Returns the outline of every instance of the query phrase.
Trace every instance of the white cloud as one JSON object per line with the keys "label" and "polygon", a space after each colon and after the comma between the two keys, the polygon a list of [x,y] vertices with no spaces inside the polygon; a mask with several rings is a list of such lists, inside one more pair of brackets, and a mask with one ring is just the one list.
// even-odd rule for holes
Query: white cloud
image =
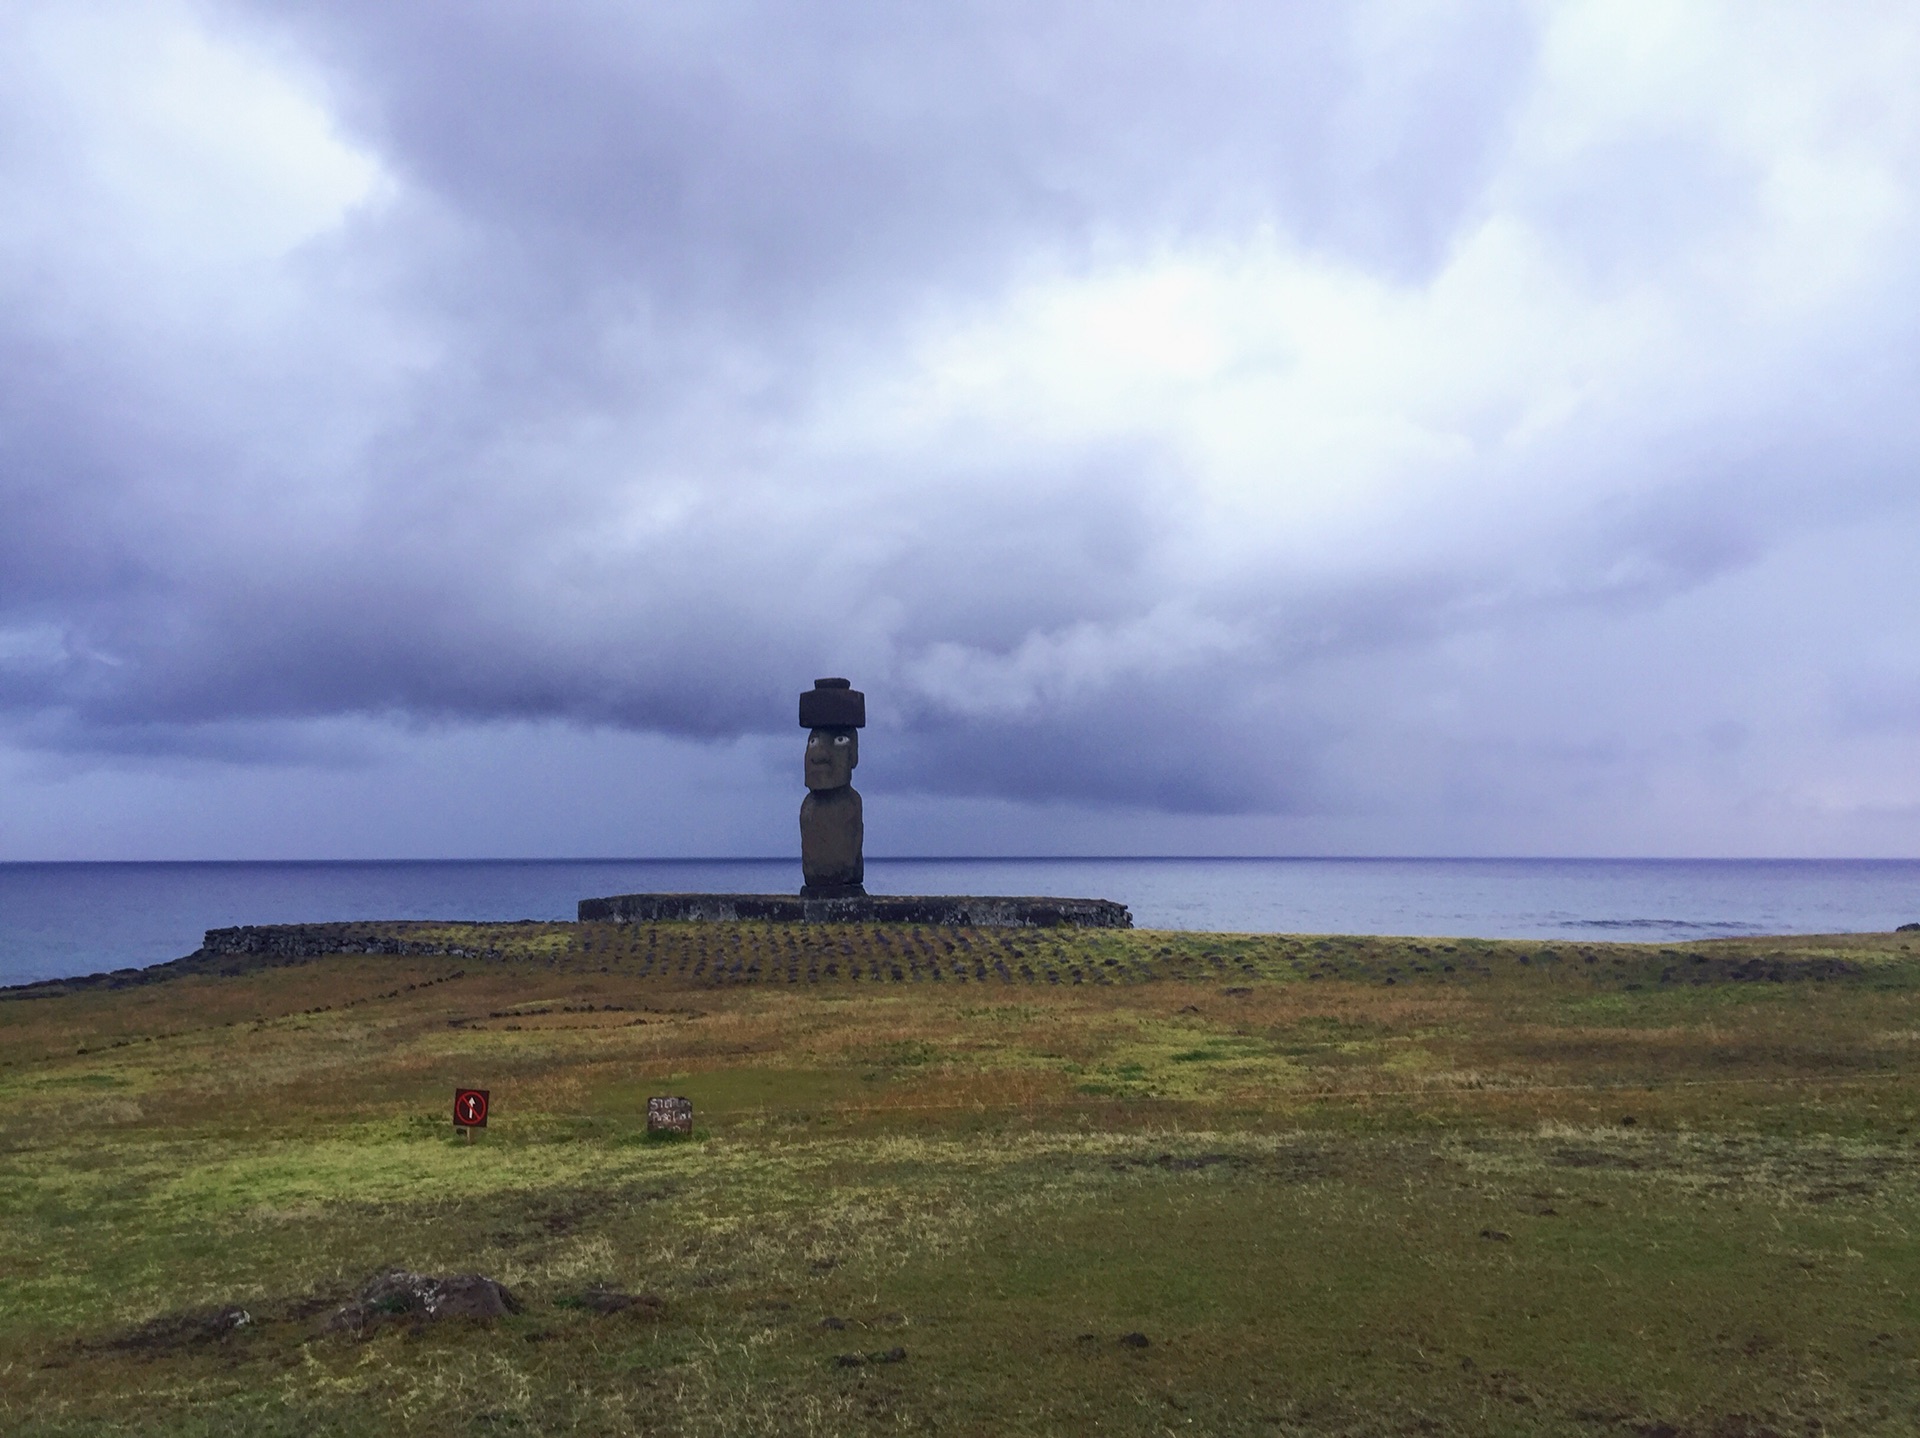
{"label": "white cloud", "polygon": [[288,53],[268,53],[207,29],[200,7],[157,0],[107,4],[62,0],[14,7],[8,29],[9,75],[17,137],[9,150],[1,231],[16,262],[57,260],[67,282],[61,299],[78,309],[109,310],[134,305],[140,320],[206,324],[209,314],[257,300],[275,265],[340,226],[347,216],[391,187],[374,155],[342,138],[317,79]]}

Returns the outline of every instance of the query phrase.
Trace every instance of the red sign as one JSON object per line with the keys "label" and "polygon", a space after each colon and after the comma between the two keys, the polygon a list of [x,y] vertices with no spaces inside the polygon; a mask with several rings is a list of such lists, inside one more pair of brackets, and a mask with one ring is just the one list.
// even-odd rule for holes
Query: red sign
{"label": "red sign", "polygon": [[469,1128],[486,1127],[489,1108],[489,1090],[457,1089],[454,1097],[453,1122],[456,1127]]}

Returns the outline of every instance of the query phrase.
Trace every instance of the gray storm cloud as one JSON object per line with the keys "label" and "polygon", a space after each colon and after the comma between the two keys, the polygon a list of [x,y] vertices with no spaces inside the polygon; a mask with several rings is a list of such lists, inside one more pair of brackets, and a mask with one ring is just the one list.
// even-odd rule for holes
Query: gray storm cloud
{"label": "gray storm cloud", "polygon": [[1555,813],[1638,794],[1657,816],[1700,803],[1791,842],[1796,813],[1894,812],[1864,843],[1920,840],[1918,601],[1874,576],[1916,541],[1916,31],[1902,11],[1640,13],[1616,6],[632,6],[154,3],[12,6],[0,114],[0,714],[16,752],[301,764],[304,729],[352,718],[392,729],[536,721],[717,741],[789,729],[793,694],[817,673],[856,674],[891,745],[891,783],[928,794],[1215,814],[1363,814],[1480,815],[1466,831],[1542,843]]}

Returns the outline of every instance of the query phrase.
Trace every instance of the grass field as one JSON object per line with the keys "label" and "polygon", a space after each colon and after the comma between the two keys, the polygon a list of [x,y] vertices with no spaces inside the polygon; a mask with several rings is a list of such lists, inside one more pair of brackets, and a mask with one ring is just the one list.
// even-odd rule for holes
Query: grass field
{"label": "grass field", "polygon": [[[979,1433],[1561,1434],[1707,1438],[1920,1433],[1920,934],[1668,946],[733,925],[406,927],[362,931],[408,953],[202,962],[159,982],[54,986],[0,995],[0,1430],[10,1434]],[[339,1332],[328,1317],[389,1268],[491,1275],[521,1307],[493,1323],[407,1318]],[[699,1125],[691,1141],[649,1141],[645,1098],[691,1096]],[[464,1142],[447,1119],[456,1084],[492,1090],[491,1126]]]}

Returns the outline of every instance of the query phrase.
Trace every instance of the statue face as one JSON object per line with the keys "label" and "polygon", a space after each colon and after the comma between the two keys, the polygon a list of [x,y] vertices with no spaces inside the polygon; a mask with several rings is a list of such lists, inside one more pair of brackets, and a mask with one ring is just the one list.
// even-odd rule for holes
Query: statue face
{"label": "statue face", "polygon": [[858,764],[858,735],[855,729],[836,727],[818,727],[810,731],[805,750],[805,783],[810,790],[825,790],[845,787],[851,784],[852,771]]}

